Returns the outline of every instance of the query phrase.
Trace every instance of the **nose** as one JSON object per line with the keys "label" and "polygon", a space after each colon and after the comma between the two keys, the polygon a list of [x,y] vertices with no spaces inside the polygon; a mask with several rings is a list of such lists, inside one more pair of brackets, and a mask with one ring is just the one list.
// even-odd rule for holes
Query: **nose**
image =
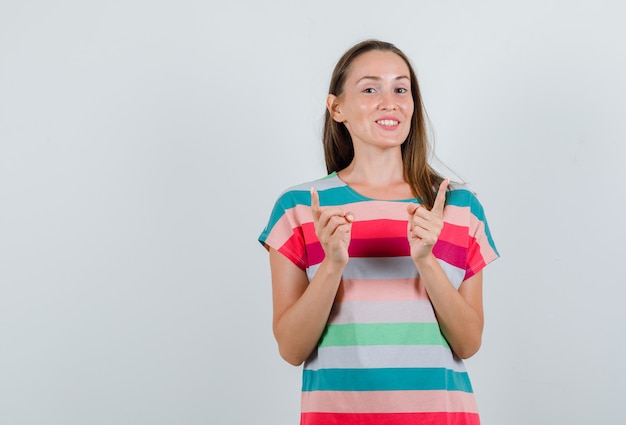
{"label": "nose", "polygon": [[388,92],[386,92],[382,94],[380,101],[379,107],[381,110],[385,110],[387,111],[391,110],[395,110],[397,106],[394,97],[393,99],[393,95]]}

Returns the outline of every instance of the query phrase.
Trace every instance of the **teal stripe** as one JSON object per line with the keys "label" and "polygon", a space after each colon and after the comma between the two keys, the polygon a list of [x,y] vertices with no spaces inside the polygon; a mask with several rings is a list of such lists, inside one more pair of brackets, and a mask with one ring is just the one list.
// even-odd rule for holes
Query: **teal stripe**
{"label": "teal stripe", "polygon": [[437,323],[379,323],[367,324],[359,323],[357,324],[344,324],[328,325],[319,343],[319,347],[338,346],[369,346],[392,345],[439,345],[448,347],[447,342],[441,333]]}
{"label": "teal stripe", "polygon": [[[310,206],[311,202],[311,197],[309,187],[305,190],[290,190],[282,194],[277,201],[271,214],[268,224],[259,238],[262,243],[267,239],[271,230],[275,225],[287,211],[299,205]],[[346,197],[346,191],[344,187],[325,189],[318,191],[320,198],[320,206],[329,206],[342,205],[355,201]],[[315,186],[315,182],[311,182],[311,186]]]}
{"label": "teal stripe", "polygon": [[268,224],[259,237],[259,241],[263,243],[267,240],[271,231],[287,210],[294,207],[299,204],[310,205],[310,193],[307,191],[290,191],[283,194],[277,201],[270,216]]}
{"label": "teal stripe", "polygon": [[345,186],[329,189],[320,192],[320,206],[333,206],[344,205],[352,203],[361,202],[369,199],[360,197],[355,193]]}
{"label": "teal stripe", "polygon": [[467,190],[463,189],[457,189],[447,193],[446,205],[450,205],[465,208],[469,207],[471,213],[475,216],[481,221],[486,222],[485,217],[484,210],[478,200],[473,193]]}
{"label": "teal stripe", "polygon": [[473,392],[467,372],[457,372],[443,368],[392,368],[388,369],[324,369],[316,371],[310,370],[303,370],[303,384],[302,391],[378,391],[411,390],[441,390]]}

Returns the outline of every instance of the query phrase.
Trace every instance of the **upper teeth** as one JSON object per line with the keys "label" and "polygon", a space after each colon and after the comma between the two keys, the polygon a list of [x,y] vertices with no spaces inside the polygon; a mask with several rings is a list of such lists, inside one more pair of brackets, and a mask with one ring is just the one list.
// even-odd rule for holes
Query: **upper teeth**
{"label": "upper teeth", "polygon": [[394,120],[381,120],[380,119],[379,124],[386,126],[394,126],[398,124],[398,122]]}

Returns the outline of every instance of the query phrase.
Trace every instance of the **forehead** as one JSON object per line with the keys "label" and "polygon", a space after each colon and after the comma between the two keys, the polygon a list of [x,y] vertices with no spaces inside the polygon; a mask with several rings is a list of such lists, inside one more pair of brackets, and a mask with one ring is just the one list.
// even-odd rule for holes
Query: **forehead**
{"label": "forehead", "polygon": [[347,78],[357,80],[367,76],[383,78],[388,77],[395,78],[401,76],[405,76],[410,78],[409,68],[406,62],[394,52],[388,51],[373,50],[362,54],[355,58],[350,66],[349,72]]}

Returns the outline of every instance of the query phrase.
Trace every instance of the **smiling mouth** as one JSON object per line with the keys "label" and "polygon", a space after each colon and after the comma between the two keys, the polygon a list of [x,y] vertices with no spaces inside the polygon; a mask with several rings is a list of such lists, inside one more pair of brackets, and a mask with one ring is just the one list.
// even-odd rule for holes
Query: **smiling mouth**
{"label": "smiling mouth", "polygon": [[390,127],[396,126],[400,123],[398,121],[386,119],[384,120],[375,121],[379,124],[383,126]]}

